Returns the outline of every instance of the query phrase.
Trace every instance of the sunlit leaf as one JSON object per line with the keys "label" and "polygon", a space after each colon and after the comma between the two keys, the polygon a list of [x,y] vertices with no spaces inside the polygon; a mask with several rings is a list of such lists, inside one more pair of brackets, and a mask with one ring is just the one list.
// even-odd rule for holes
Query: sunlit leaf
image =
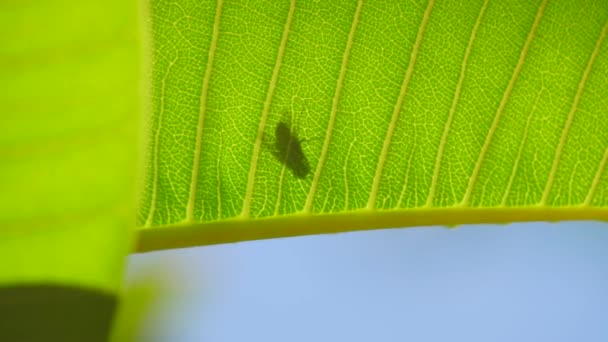
{"label": "sunlit leaf", "polygon": [[[151,105],[139,217],[141,250],[295,235],[398,226],[570,219],[607,219],[608,179],[605,166],[608,155],[608,2],[587,0],[477,1],[196,1],[152,1],[149,16],[152,35]],[[294,139],[281,139],[277,133],[282,124],[288,127]],[[295,141],[302,148],[300,153],[284,144]]]}

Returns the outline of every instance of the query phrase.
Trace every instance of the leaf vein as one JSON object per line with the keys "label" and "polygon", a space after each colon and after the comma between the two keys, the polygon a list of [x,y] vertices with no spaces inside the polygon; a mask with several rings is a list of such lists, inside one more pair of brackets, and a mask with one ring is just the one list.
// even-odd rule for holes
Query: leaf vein
{"label": "leaf vein", "polygon": [[476,180],[477,181],[482,164],[490,144],[498,125],[503,112],[514,88],[517,79],[523,67],[528,52],[546,7],[548,0],[543,0],[537,12],[536,17],[528,35],[525,43],[523,47],[517,64],[514,70],[511,78],[500,103],[491,126],[489,130],[484,143],[480,152],[468,185],[463,199],[461,203],[462,206],[468,206]]}
{"label": "leaf vein", "polygon": [[349,34],[347,44],[344,52],[339,76],[337,82],[336,88],[332,102],[332,107],[326,133],[321,153],[306,201],[302,212],[310,213],[319,182],[321,173],[328,155],[329,146],[332,134],[334,128],[339,101],[342,91],[350,54],[354,40],[355,33],[358,25],[363,2],[363,0],[359,0],[357,6]]}
{"label": "leaf vein", "polygon": [[158,124],[154,139],[154,153],[152,171],[153,174],[151,203],[147,218],[144,226],[149,228],[152,224],[153,218],[156,207],[158,188],[158,159],[160,140],[160,134],[162,126],[162,120],[165,109],[165,101],[166,81],[170,73],[171,69],[178,59],[176,57],[168,66],[164,76],[161,82],[161,87],[160,106]]}
{"label": "leaf vein", "polygon": [[290,6],[276,60],[264,105],[262,114],[253,151],[251,164],[249,172],[247,186],[242,208],[241,217],[248,217],[250,214],[250,210],[254,187],[255,177],[257,169],[257,164],[260,154],[264,131],[271,103],[278,80],[279,73],[282,65],[283,56],[284,56],[291,27],[296,1],[292,0]]}
{"label": "leaf vein", "polygon": [[590,205],[596,190],[600,182],[601,176],[602,175],[606,165],[606,163],[608,159],[608,148],[606,148],[603,158],[601,161],[595,176],[593,180],[589,191],[583,204],[584,206],[588,206]]}
{"label": "leaf vein", "polygon": [[[570,116],[574,116],[574,112],[575,112],[586,82],[596,57],[599,53],[602,42],[606,36],[606,32],[608,29],[608,22],[606,22],[598,39],[592,54],[585,70],[578,90],[574,98],[574,102],[568,118],[570,122],[571,120]],[[588,206],[590,205],[596,190],[599,185],[602,174],[606,166],[606,161],[608,158],[608,148],[605,149],[604,155],[596,172],[584,202],[583,205]],[[556,153],[556,160],[561,154],[561,146]],[[568,122],[563,130],[567,135]],[[552,167],[553,178],[555,172]],[[555,164],[553,168],[558,168]],[[545,193],[548,193],[547,189],[545,189]],[[550,177],[551,182],[554,181]]]}
{"label": "leaf vein", "polygon": [[518,149],[518,153],[513,166],[511,174],[509,178],[508,183],[502,198],[500,206],[506,206],[506,202],[511,189],[513,184],[514,179],[518,169],[521,158],[523,154],[523,149],[527,140],[528,133],[530,124],[532,120],[531,119],[536,109],[537,105],[542,93],[544,88],[539,91],[536,97],[535,101],[529,115],[528,116],[524,130],[524,133]]}
{"label": "leaf vein", "polygon": [[427,200],[426,206],[430,207],[434,199],[436,190],[438,183],[439,173],[444,150],[457,106],[459,101],[466,72],[468,60],[484,14],[490,0],[485,0],[478,15],[476,22],[470,36],[470,38],[464,55],[458,82],[456,88],[451,106],[438,149],[433,173],[431,182],[431,186]]}
{"label": "leaf vein", "polygon": [[403,198],[404,198],[409,180],[409,176],[412,163],[413,155],[414,155],[415,147],[413,147],[410,152],[407,165],[405,177],[401,192],[396,207],[395,205],[395,209],[398,209],[402,207],[403,202]]}
{"label": "leaf vein", "polygon": [[[221,13],[222,13],[223,0],[218,0],[216,8],[212,37],[203,83],[200,99],[199,120],[198,120],[194,159],[191,178],[191,183],[188,202],[186,210],[186,222],[192,222],[193,220],[194,209],[196,198],[196,194],[198,183],[198,177],[200,166],[200,160],[202,140],[205,115],[207,111],[207,101],[209,89],[209,83],[213,67],[214,59],[216,52],[219,33]],[[221,208],[218,208],[218,212],[221,212]],[[221,205],[218,201],[218,206]]]}
{"label": "leaf vein", "polygon": [[367,205],[367,209],[374,209],[382,173],[387,157],[389,148],[399,115],[402,107],[409,82],[413,73],[415,64],[420,47],[431,13],[435,0],[429,0],[428,4],[418,31],[417,37],[411,53],[408,65],[397,101],[394,107],[393,114],[385,138],[384,142],[378,162]]}
{"label": "leaf vein", "polygon": [[544,192],[539,205],[546,205],[547,203],[548,197],[554,182],[558,167],[569,131],[573,121],[574,116],[576,112],[592,67],[596,59],[608,29],[608,21],[604,26],[598,39],[579,83],[578,88],[576,93],[564,127],[562,133],[559,143],[556,149],[551,170],[547,182]]}

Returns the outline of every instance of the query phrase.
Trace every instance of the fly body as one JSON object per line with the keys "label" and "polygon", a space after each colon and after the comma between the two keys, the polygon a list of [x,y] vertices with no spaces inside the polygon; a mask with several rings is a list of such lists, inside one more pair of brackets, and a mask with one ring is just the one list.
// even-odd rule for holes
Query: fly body
{"label": "fly body", "polygon": [[310,168],[309,163],[302,149],[302,142],[293,130],[284,122],[279,122],[276,127],[275,132],[275,144],[273,154],[281,163],[291,170],[294,176],[299,179],[304,179],[310,172]]}

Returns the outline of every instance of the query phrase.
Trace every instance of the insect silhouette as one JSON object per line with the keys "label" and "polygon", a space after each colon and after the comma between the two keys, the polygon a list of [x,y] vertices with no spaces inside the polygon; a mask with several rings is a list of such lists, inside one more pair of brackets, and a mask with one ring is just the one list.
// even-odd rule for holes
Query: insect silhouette
{"label": "insect silhouette", "polygon": [[281,121],[277,125],[275,129],[275,137],[274,148],[272,154],[277,160],[291,170],[294,176],[299,179],[304,179],[310,172],[310,165],[302,149],[302,144],[303,140],[298,137],[296,132],[285,122]]}

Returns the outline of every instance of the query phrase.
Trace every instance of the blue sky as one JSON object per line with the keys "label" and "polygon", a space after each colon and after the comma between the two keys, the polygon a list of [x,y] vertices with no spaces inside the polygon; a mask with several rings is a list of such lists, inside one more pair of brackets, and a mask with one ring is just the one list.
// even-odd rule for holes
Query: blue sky
{"label": "blue sky", "polygon": [[463,226],[456,229],[437,227],[396,229],[258,241],[156,252],[130,256],[128,270],[128,284],[151,273],[161,279],[165,290],[145,320],[139,340],[148,341],[408,341],[608,341],[608,224],[595,222],[564,222],[559,224],[543,223]]}

